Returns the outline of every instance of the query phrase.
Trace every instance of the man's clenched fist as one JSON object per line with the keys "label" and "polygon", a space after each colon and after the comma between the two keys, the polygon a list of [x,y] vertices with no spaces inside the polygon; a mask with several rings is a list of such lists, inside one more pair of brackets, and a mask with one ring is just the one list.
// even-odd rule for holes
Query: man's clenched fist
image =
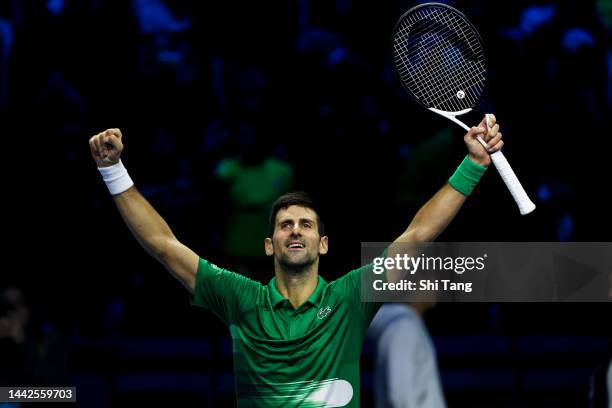
{"label": "man's clenched fist", "polygon": [[120,129],[109,129],[97,134],[89,139],[89,142],[91,153],[98,167],[107,167],[115,164],[119,162],[120,156],[123,149],[122,136]]}

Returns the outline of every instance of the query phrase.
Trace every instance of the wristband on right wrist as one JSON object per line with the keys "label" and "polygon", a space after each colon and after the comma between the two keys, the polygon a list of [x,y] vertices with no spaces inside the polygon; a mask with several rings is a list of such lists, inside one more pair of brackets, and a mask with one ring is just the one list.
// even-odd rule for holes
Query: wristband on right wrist
{"label": "wristband on right wrist", "polygon": [[470,160],[468,154],[466,156],[453,175],[449,178],[448,183],[456,190],[464,195],[469,196],[480,179],[485,172],[487,167],[482,166],[475,163]]}
{"label": "wristband on right wrist", "polygon": [[119,162],[111,166],[98,168],[111,195],[117,195],[124,192],[134,185],[134,184],[123,164],[120,159]]}

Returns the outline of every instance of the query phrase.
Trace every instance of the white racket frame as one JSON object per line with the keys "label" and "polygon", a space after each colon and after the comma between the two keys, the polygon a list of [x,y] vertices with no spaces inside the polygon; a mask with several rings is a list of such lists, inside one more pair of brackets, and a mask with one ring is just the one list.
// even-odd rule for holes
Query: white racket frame
{"label": "white racket frame", "polygon": [[[490,155],[491,159],[519,208],[521,215],[525,215],[531,213],[537,207],[530,199],[509,163],[501,151],[498,151]],[[461,126],[464,130],[469,131],[469,127],[459,120],[456,116],[461,116],[473,110],[471,108],[455,112],[448,112],[433,108],[427,108],[431,111],[444,117]],[[487,149],[487,145],[481,137],[477,136],[478,141]],[[489,114],[486,114],[486,121],[487,129],[490,129],[489,124]]]}

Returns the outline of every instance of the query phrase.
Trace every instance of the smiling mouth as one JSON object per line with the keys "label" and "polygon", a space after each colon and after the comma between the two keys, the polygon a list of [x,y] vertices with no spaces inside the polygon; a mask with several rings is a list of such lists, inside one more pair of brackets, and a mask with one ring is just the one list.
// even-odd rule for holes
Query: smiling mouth
{"label": "smiling mouth", "polygon": [[289,251],[300,251],[304,249],[305,247],[305,245],[301,243],[297,242],[293,242],[286,246],[288,247]]}

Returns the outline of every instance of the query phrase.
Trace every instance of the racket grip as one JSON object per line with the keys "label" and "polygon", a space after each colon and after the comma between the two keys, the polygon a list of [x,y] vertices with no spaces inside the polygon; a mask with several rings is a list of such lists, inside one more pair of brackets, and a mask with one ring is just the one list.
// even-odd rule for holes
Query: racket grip
{"label": "racket grip", "polygon": [[530,199],[527,194],[507,160],[501,151],[497,151],[490,156],[495,166],[513,197],[519,208],[521,215],[525,215],[530,213],[537,207]]}

